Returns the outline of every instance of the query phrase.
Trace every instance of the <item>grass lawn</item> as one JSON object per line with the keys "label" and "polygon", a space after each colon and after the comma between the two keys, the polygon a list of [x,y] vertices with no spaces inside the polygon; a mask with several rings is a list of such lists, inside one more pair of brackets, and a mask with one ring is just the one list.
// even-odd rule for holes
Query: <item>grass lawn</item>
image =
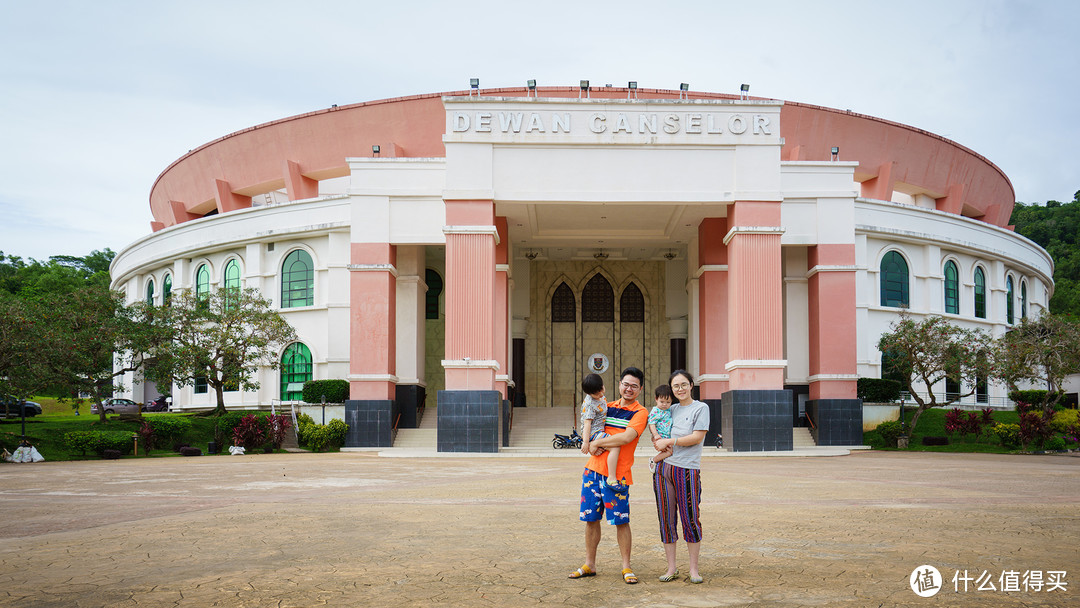
{"label": "grass lawn", "polygon": [[[1018,447],[1007,447],[1002,445],[996,435],[991,432],[989,437],[985,434],[977,438],[971,435],[948,434],[945,430],[946,415],[950,408],[932,408],[923,412],[919,419],[917,428],[909,432],[909,451],[950,452],[1012,453],[1020,451]],[[1014,411],[995,411],[993,415],[994,423],[1019,424],[1019,415]],[[864,443],[878,449],[897,449],[884,446],[884,442],[876,431],[864,432]],[[922,444],[922,438],[927,436],[948,437],[949,444],[941,446],[926,446]],[[909,425],[914,412],[914,408],[905,408],[905,419]]]}

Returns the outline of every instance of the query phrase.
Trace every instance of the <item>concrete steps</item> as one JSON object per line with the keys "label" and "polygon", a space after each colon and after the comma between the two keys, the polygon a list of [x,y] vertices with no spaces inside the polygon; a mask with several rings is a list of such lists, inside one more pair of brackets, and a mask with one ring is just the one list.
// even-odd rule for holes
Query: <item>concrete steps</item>
{"label": "concrete steps", "polygon": [[425,409],[418,428],[412,429],[398,429],[394,442],[393,447],[398,448],[425,449],[435,450],[437,446],[437,408],[429,406]]}
{"label": "concrete steps", "polygon": [[816,447],[816,443],[814,440],[809,428],[805,427],[795,427],[793,430],[793,448],[797,450],[805,448],[809,448]]}

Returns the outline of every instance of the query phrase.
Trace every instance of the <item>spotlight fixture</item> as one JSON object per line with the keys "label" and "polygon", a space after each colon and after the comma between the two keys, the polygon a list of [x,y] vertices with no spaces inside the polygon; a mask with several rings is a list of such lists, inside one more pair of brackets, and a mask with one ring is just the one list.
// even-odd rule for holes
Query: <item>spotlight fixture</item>
{"label": "spotlight fixture", "polygon": [[637,81],[628,81],[628,92],[627,99],[630,99],[632,94],[636,100],[637,96],[637,91],[638,85]]}
{"label": "spotlight fixture", "polygon": [[582,92],[584,93],[586,98],[590,98],[589,89],[589,80],[581,80],[580,83],[579,99],[581,98]]}
{"label": "spotlight fixture", "polygon": [[681,83],[679,87],[680,93],[680,99],[685,99],[689,88],[689,83]]}
{"label": "spotlight fixture", "polygon": [[750,88],[749,84],[744,83],[740,85],[741,97],[742,100],[748,99],[748,95]]}
{"label": "spotlight fixture", "polygon": [[381,149],[380,145],[376,144],[372,146],[372,150],[373,156],[378,156],[380,153]]}
{"label": "spotlight fixture", "polygon": [[537,95],[536,88],[536,79],[531,79],[527,80],[527,93],[527,97],[532,96],[530,97],[534,97]]}
{"label": "spotlight fixture", "polygon": [[834,146],[831,149],[832,160],[838,160],[839,148],[840,147]]}
{"label": "spotlight fixture", "polygon": [[477,78],[470,78],[470,85],[471,88],[470,93],[470,98],[474,92],[478,95],[479,79]]}

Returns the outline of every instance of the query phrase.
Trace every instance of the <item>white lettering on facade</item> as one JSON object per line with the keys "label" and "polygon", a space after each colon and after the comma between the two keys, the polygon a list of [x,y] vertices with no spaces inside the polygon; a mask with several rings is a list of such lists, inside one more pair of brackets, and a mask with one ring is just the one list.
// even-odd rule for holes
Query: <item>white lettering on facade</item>
{"label": "white lettering on facade", "polygon": [[560,128],[563,133],[569,133],[571,122],[570,118],[571,114],[569,113],[565,113],[561,115],[554,113],[552,115],[551,132],[556,133],[560,132]]}
{"label": "white lettering on facade", "polygon": [[699,114],[687,114],[687,123],[685,129],[686,133],[693,134],[702,134],[701,125],[702,116]]}
{"label": "white lettering on facade", "polygon": [[606,117],[604,114],[596,113],[590,116],[589,127],[592,132],[597,134],[605,132],[607,128],[605,123]]}
{"label": "white lettering on facade", "polygon": [[526,134],[535,130],[541,132],[541,133],[545,132],[545,129],[539,114],[534,112],[535,113],[531,113],[529,123],[525,130]]}
{"label": "white lettering on facade", "polygon": [[709,134],[722,134],[722,129],[720,125],[716,123],[716,118],[714,114],[708,114],[706,118],[706,132]]}
{"label": "white lettering on facade", "polygon": [[516,133],[520,132],[521,125],[523,116],[523,112],[500,112],[499,115],[501,131],[505,133],[511,130]]}
{"label": "white lettering on facade", "polygon": [[755,135],[760,134],[771,135],[770,125],[770,121],[769,117],[761,115],[754,115],[753,123],[754,121],[753,132]]}
{"label": "white lettering on facade", "polygon": [[489,112],[478,112],[476,115],[476,132],[491,132],[491,122],[492,114]]}
{"label": "white lettering on facade", "polygon": [[632,133],[631,127],[629,122],[625,114],[619,113],[617,117],[616,124],[613,130],[614,133],[617,133],[621,131],[628,133]]}
{"label": "white lettering on facade", "polygon": [[453,132],[464,132],[469,130],[470,124],[469,115],[459,112],[453,114],[452,123]]}
{"label": "white lettering on facade", "polygon": [[641,114],[639,117],[639,133],[645,133],[647,129],[650,134],[657,134],[657,114]]}
{"label": "white lettering on facade", "polygon": [[664,125],[663,129],[666,134],[675,134],[679,132],[679,117],[674,114],[667,114],[664,118]]}
{"label": "white lettering on facade", "polygon": [[746,120],[740,115],[736,114],[731,116],[728,121],[728,131],[737,135],[745,133],[747,129]]}

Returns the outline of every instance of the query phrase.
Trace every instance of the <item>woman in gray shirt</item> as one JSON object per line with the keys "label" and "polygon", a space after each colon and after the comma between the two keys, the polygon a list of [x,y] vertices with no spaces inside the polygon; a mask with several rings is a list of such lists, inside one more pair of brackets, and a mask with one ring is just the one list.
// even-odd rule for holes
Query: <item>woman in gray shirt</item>
{"label": "woman in gray shirt", "polygon": [[689,556],[689,582],[703,583],[698,567],[702,533],[699,512],[701,490],[700,465],[703,441],[710,424],[710,412],[707,404],[692,399],[693,376],[685,370],[676,370],[668,380],[678,403],[671,407],[672,427],[670,438],[654,438],[654,446],[659,452],[671,445],[674,454],[658,463],[654,473],[653,484],[660,524],[660,533],[667,560],[667,572],[658,578],[662,582],[669,582],[677,579],[679,573],[676,567],[677,519],[682,521],[683,537],[687,544]]}

